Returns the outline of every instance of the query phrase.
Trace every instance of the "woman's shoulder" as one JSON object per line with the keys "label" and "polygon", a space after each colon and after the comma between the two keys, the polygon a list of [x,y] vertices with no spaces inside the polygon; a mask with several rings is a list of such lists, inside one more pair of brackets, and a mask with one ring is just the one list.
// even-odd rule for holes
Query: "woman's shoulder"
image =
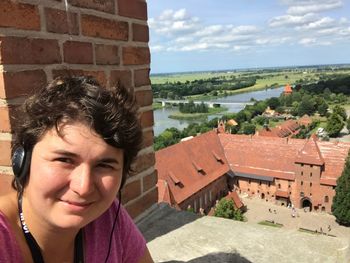
{"label": "woman's shoulder", "polygon": [[[89,257],[93,258],[97,255],[104,255],[108,254],[108,247],[111,245],[110,257],[114,259],[114,262],[136,262],[141,256],[145,249],[146,243],[142,235],[125,209],[121,204],[118,213],[119,202],[116,200],[106,212],[93,222],[86,226],[85,231]],[[117,220],[115,228],[113,229],[114,220]],[[97,261],[92,260],[91,262],[98,262]],[[112,243],[110,239],[114,240]]]}
{"label": "woman's shoulder", "polygon": [[13,225],[11,221],[13,216],[12,215],[13,213],[11,208],[10,210],[11,202],[11,198],[5,198],[5,196],[1,196],[0,199],[0,262],[22,262],[22,257],[20,253],[20,248],[17,243],[16,238],[12,225]]}

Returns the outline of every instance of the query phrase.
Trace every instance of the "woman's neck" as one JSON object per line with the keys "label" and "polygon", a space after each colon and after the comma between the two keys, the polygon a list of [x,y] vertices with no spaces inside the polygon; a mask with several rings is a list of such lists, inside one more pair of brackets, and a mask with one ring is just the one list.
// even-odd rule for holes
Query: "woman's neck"
{"label": "woman's neck", "polygon": [[74,250],[75,238],[79,230],[80,229],[64,229],[56,227],[50,224],[42,218],[39,217],[31,207],[30,202],[23,195],[22,203],[22,207],[24,219],[27,226],[30,232],[35,239],[41,250],[43,258],[45,263],[68,262],[73,262],[74,258]]}

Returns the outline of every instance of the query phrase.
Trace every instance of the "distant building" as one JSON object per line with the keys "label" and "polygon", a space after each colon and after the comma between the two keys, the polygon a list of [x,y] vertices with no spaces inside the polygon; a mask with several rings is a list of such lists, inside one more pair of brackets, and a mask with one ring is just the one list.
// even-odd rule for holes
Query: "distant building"
{"label": "distant building", "polygon": [[294,135],[298,134],[300,128],[303,126],[307,127],[308,126],[312,123],[312,119],[307,115],[304,115],[303,117],[297,120],[291,120],[293,119],[288,120],[273,128],[270,128],[267,126],[260,130],[256,132],[256,135],[260,136],[273,137],[277,137],[281,138],[290,137]]}
{"label": "distant building", "polygon": [[[315,136],[307,140],[301,139],[280,138],[257,136],[235,135],[213,131],[197,136],[190,140],[179,143],[156,152],[156,167],[158,174],[159,202],[166,202],[178,209],[184,210],[191,208],[196,212],[203,211],[207,214],[217,201],[226,195],[232,190],[250,196],[256,196],[264,200],[284,205],[292,204],[297,208],[306,208],[312,210],[330,212],[333,198],[335,194],[336,181],[341,175],[350,147],[350,143],[340,142],[330,142],[318,141]],[[236,207],[241,207],[233,193],[229,194],[235,202]]]}
{"label": "distant building", "polygon": [[291,86],[288,84],[284,87],[284,95],[288,95],[292,94],[293,91]]}

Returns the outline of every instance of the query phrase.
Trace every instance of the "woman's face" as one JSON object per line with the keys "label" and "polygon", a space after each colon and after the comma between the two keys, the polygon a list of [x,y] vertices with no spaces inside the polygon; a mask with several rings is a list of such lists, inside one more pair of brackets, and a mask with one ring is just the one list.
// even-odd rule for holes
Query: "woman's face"
{"label": "woman's face", "polygon": [[60,132],[62,136],[58,135],[55,128],[49,130],[33,148],[29,180],[24,192],[24,215],[27,221],[36,220],[41,223],[45,223],[52,227],[67,228],[81,228],[98,217],[107,210],[115,199],[121,183],[123,168],[123,150],[115,148],[107,144],[103,139],[87,126],[79,122],[60,125]]}

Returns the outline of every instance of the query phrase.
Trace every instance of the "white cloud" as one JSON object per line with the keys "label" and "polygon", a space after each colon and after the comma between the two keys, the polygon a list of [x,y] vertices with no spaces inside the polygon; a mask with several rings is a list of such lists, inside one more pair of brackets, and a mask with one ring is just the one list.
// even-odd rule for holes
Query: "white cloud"
{"label": "white cloud", "polygon": [[294,26],[298,25],[302,25],[307,23],[312,22],[316,20],[316,18],[314,14],[308,14],[300,16],[288,15],[278,16],[273,18],[268,22],[269,26],[274,27]]}
{"label": "white cloud", "polygon": [[187,13],[186,9],[181,9],[176,11],[169,9],[162,12],[158,18],[150,18],[148,22],[150,29],[160,34],[168,36],[177,35],[182,34],[186,32],[194,32],[197,30],[199,19],[196,17],[192,17]]}
{"label": "white cloud", "polygon": [[310,30],[327,28],[335,26],[335,20],[329,17],[324,17],[316,21],[308,23],[299,27],[296,27],[296,29],[301,30]]}
{"label": "white cloud", "polygon": [[322,0],[316,1],[311,1],[313,0],[309,1],[294,1],[294,3],[288,8],[287,13],[293,15],[301,15],[309,13],[318,13],[322,12],[339,8],[342,6],[342,2],[339,0],[326,0],[320,1]]}

